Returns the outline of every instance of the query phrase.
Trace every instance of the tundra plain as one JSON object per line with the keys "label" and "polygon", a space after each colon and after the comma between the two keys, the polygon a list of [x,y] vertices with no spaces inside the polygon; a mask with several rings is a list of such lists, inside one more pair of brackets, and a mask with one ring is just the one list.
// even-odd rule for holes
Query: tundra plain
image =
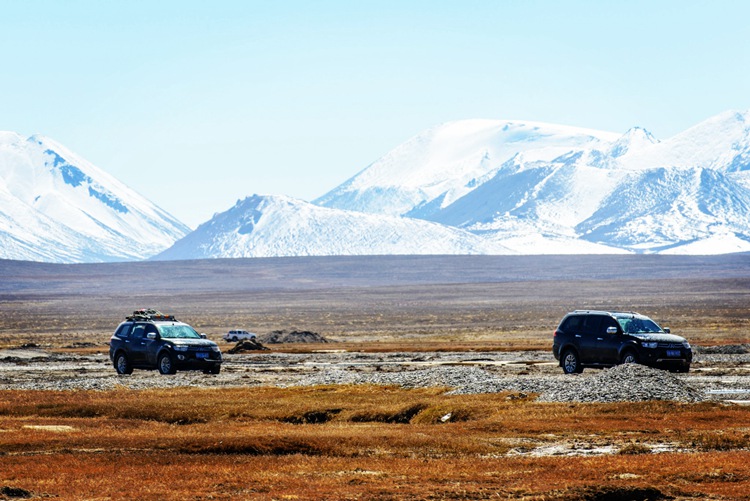
{"label": "tundra plain", "polygon": [[[619,309],[640,311],[689,339],[696,349],[746,346],[750,341],[750,255],[718,256],[425,256],[285,258],[64,265],[0,261],[0,363],[8,368],[0,395],[0,499],[26,496],[83,499],[750,499],[750,407],[727,401],[679,402],[550,403],[537,401],[533,394],[512,392],[454,395],[446,388],[406,388],[365,384],[285,386],[279,364],[263,366],[264,358],[335,352],[374,354],[422,354],[411,357],[504,353],[535,364],[510,364],[502,370],[521,376],[558,371],[550,352],[552,332],[563,315],[573,309]],[[232,327],[259,332],[300,329],[317,332],[333,342],[325,345],[272,345],[270,351],[230,358],[220,377],[193,374],[185,384],[163,388],[164,376],[143,371],[126,380],[114,375],[106,356],[108,338],[126,314],[147,306],[178,316],[215,340]],[[111,383],[98,390],[14,388],[14,381],[94,378]],[[725,367],[697,360],[686,381],[708,375],[750,382],[750,366],[741,362]],[[38,351],[41,356],[12,356],[16,352]]]}

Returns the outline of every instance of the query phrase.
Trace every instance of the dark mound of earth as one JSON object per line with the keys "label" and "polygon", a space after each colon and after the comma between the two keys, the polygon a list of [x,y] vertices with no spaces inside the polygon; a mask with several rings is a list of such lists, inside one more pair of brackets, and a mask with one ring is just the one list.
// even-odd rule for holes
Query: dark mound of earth
{"label": "dark mound of earth", "polygon": [[700,347],[693,347],[694,351],[703,354],[745,354],[750,353],[750,344],[737,344],[735,345],[704,346]]}
{"label": "dark mound of earth", "polygon": [[302,331],[294,330],[290,331],[284,330],[276,330],[264,335],[260,336],[261,340],[265,343],[269,344],[292,343],[328,343],[329,341],[318,333],[307,331]]}
{"label": "dark mound of earth", "polygon": [[270,350],[266,347],[261,344],[261,343],[254,339],[249,340],[244,340],[239,342],[232,348],[228,350],[228,353],[233,354],[242,352],[251,351]]}

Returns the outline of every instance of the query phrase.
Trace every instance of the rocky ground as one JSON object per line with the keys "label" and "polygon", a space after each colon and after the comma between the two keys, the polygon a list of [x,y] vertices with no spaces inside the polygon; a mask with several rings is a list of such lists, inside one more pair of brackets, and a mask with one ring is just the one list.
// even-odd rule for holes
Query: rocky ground
{"label": "rocky ground", "polygon": [[457,393],[493,393],[509,391],[538,395],[539,401],[576,402],[599,402],[657,400],[695,401],[716,400],[740,404],[750,404],[750,353],[742,345],[723,349],[697,348],[690,374],[678,374],[632,365],[603,370],[586,369],[582,375],[564,375],[551,354],[545,351],[503,352],[465,352],[365,353],[322,349],[313,353],[293,354],[270,351],[230,354],[225,346],[225,362],[219,375],[206,375],[200,372],[181,372],[173,376],[163,376],[154,371],[137,370],[130,376],[117,376],[106,354],[83,355],[55,353],[35,347],[0,350],[0,389],[99,390],[122,388],[139,389],[182,386],[216,387],[273,385],[278,386],[346,384],[382,384],[409,387],[444,386]]}

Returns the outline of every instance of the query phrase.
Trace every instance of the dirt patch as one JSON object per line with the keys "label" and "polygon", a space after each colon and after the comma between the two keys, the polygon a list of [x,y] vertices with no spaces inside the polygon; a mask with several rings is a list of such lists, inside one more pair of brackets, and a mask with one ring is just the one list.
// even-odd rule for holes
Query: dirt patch
{"label": "dirt patch", "polygon": [[15,487],[7,486],[3,486],[0,490],[0,496],[3,496],[0,499],[27,499],[32,497],[32,493],[24,489]]}
{"label": "dirt patch", "polygon": [[651,488],[602,486],[604,487],[588,487],[580,489],[569,490],[562,494],[558,499],[585,501],[652,501],[669,500],[674,498],[663,493],[659,490],[655,488]]}
{"label": "dirt patch", "polygon": [[290,331],[284,330],[276,330],[261,336],[262,341],[268,344],[295,343],[329,343],[330,341],[316,332],[308,331],[302,331],[294,330]]}

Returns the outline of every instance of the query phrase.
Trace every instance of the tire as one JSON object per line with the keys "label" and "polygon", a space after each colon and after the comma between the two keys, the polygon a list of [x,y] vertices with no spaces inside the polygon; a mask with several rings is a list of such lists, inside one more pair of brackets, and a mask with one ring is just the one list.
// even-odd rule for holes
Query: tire
{"label": "tire", "polygon": [[203,371],[205,375],[206,374],[219,374],[221,366],[217,364],[211,368]]}
{"label": "tire", "polygon": [[621,364],[626,364],[631,363],[638,364],[639,362],[638,354],[631,350],[626,350],[623,354],[621,358]]}
{"label": "tire", "polygon": [[157,367],[160,373],[164,375],[170,375],[176,373],[176,369],[174,361],[171,355],[166,352],[162,352],[159,356],[157,362]]}
{"label": "tire", "polygon": [[563,354],[561,358],[561,366],[565,374],[575,374],[582,373],[583,371],[578,354],[572,349],[567,349]]}
{"label": "tire", "polygon": [[237,336],[233,336],[231,339],[232,342],[238,342],[238,338]]}
{"label": "tire", "polygon": [[123,375],[132,374],[133,368],[125,353],[123,352],[118,352],[115,356],[113,364],[115,369],[118,374]]}

